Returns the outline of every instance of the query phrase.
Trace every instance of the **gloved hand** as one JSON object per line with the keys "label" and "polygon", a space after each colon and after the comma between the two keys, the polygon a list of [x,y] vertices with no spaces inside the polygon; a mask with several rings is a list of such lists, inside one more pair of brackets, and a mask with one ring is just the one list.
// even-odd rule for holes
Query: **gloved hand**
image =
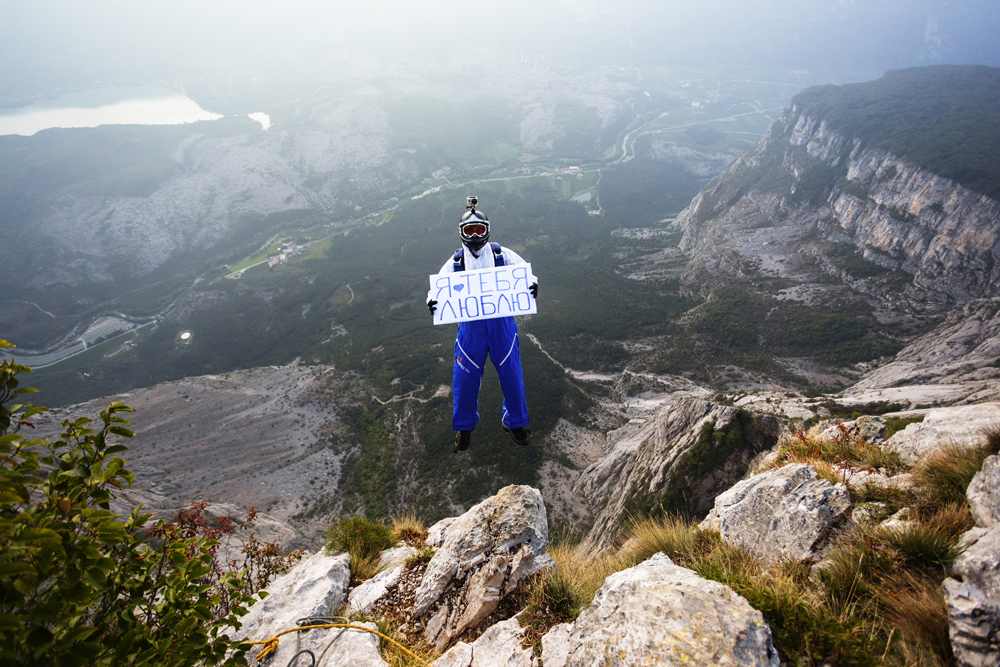
{"label": "gloved hand", "polygon": [[537,282],[532,284],[529,288],[530,294],[531,292],[532,297],[537,299],[538,287],[538,286]]}
{"label": "gloved hand", "polygon": [[427,302],[427,306],[429,310],[432,315],[435,313],[436,309],[437,301],[430,298]]}

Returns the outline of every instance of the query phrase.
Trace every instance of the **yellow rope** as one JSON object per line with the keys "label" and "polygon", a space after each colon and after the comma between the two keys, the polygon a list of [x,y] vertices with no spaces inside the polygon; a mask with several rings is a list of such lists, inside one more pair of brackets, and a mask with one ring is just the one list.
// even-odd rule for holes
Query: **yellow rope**
{"label": "yellow rope", "polygon": [[245,642],[254,645],[264,645],[264,647],[257,657],[258,662],[262,661],[272,654],[277,652],[280,636],[293,632],[314,629],[347,628],[361,630],[378,636],[390,642],[423,665],[427,667],[430,667],[429,663],[420,658],[393,639],[377,631],[362,626],[350,624],[323,624],[317,625],[301,626],[284,630],[267,640],[261,641]]}

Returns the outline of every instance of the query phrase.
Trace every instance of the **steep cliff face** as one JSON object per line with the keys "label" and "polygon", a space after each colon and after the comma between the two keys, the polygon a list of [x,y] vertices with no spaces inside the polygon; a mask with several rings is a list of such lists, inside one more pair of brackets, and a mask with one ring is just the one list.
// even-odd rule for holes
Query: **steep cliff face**
{"label": "steep cliff face", "polygon": [[692,202],[675,223],[684,233],[680,248],[692,258],[684,278],[690,289],[704,292],[712,274],[743,279],[759,276],[782,279],[800,287],[810,286],[810,299],[832,294],[831,276],[857,292],[876,298],[883,306],[912,313],[941,314],[972,299],[994,296],[1000,288],[1000,202],[911,164],[882,149],[867,148],[869,142],[834,131],[823,118],[810,115],[793,102],[779,117],[762,140],[715,179]]}
{"label": "steep cliff face", "polygon": [[586,469],[576,483],[576,489],[585,496],[595,516],[595,522],[586,540],[591,547],[602,549],[610,548],[627,519],[666,512],[704,516],[712,506],[716,496],[742,477],[749,461],[755,454],[776,444],[781,426],[776,418],[764,415],[755,415],[740,409],[693,398],[683,398],[663,407],[646,419],[638,420],[608,434],[607,455]]}

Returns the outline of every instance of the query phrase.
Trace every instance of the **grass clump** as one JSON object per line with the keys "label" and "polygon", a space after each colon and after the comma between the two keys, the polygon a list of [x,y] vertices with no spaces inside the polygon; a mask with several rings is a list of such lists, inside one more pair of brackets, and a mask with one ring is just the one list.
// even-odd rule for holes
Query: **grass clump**
{"label": "grass clump", "polygon": [[532,647],[535,655],[541,657],[541,637],[557,624],[572,621],[593,598],[608,576],[625,568],[617,556],[608,554],[591,557],[580,549],[570,544],[554,544],[546,551],[556,563],[556,568],[537,576],[531,590],[528,604],[519,618],[520,627],[526,628],[523,644],[525,648]]}
{"label": "grass clump", "polygon": [[327,542],[325,548],[332,553],[347,552],[350,556],[350,568],[352,580],[361,581],[370,578],[378,573],[381,551],[397,545],[388,526],[358,516],[341,519],[336,525],[328,527],[326,532]]}
{"label": "grass clump", "polygon": [[413,511],[406,513],[393,515],[390,528],[392,536],[397,542],[401,542],[409,546],[415,547],[419,547],[423,545],[427,536],[427,529],[424,523]]}
{"label": "grass clump", "polygon": [[558,568],[543,573],[531,588],[528,604],[519,618],[519,623],[526,631],[523,642],[524,646],[532,646],[535,654],[540,656],[541,648],[541,639],[553,626],[576,619],[584,605],[578,581],[574,580],[571,574],[560,572]]}
{"label": "grass clump", "polygon": [[986,444],[978,447],[965,447],[953,444],[946,445],[930,455],[914,469],[914,480],[920,489],[915,506],[919,516],[928,517],[945,510],[969,511],[968,501],[966,491],[973,477],[981,468],[986,458],[997,453],[1000,448],[1000,429],[995,429],[986,432]]}
{"label": "grass clump", "polygon": [[940,587],[945,568],[957,555],[954,538],[936,526],[913,522],[905,528],[858,527],[829,555],[830,565],[819,575],[826,589],[826,604],[840,613],[850,613],[879,635],[891,660],[888,664],[923,665],[954,665],[948,634],[948,617]]}
{"label": "grass clump", "polygon": [[770,469],[779,468],[789,463],[804,463],[814,466],[820,478],[827,479],[833,483],[846,482],[855,470],[875,471],[892,476],[907,469],[898,453],[884,449],[879,445],[854,436],[844,425],[838,425],[839,432],[834,438],[821,438],[809,435],[801,430],[796,432],[793,437],[785,441],[779,449],[778,457],[770,463]]}

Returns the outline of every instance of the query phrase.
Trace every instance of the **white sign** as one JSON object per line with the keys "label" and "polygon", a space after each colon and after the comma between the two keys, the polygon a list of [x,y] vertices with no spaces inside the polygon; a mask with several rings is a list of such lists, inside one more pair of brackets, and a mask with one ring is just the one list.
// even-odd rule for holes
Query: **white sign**
{"label": "white sign", "polygon": [[537,312],[536,303],[529,290],[530,285],[537,282],[529,263],[475,270],[430,275],[430,287],[429,298],[438,302],[433,317],[434,325],[519,315],[533,314]]}

